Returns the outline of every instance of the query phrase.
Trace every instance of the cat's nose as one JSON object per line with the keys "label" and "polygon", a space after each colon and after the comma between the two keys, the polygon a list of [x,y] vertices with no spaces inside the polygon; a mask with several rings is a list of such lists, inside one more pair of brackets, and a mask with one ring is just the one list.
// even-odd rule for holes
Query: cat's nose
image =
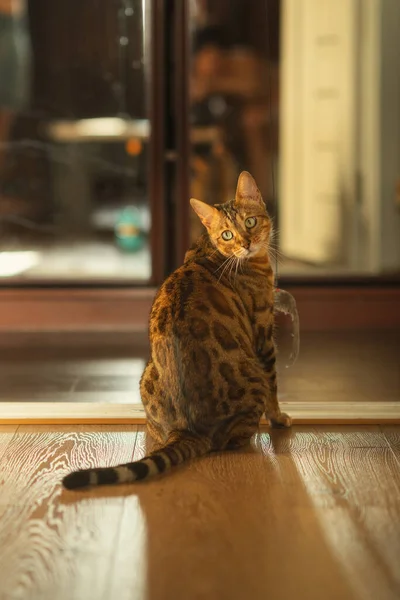
{"label": "cat's nose", "polygon": [[250,248],[250,241],[243,241],[242,246],[243,248],[248,249]]}

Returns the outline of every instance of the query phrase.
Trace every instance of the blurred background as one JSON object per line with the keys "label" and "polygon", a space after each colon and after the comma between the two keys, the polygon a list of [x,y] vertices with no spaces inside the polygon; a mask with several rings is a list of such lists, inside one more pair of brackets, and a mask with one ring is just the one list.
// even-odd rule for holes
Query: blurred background
{"label": "blurred background", "polygon": [[[185,251],[201,232],[201,224],[188,205],[191,196],[213,204],[233,198],[239,172],[245,168],[255,176],[277,229],[276,248],[279,283],[296,297],[301,323],[301,353],[294,370],[280,372],[280,396],[298,401],[398,401],[400,397],[399,340],[400,308],[400,0],[0,0],[0,386],[5,401],[138,403],[139,380],[148,351],[147,324],[155,289],[182,262]],[[283,366],[291,349],[290,322],[280,319],[278,345]]]}
{"label": "blurred background", "polygon": [[214,204],[232,198],[238,173],[245,168],[255,176],[277,228],[281,276],[301,278],[397,277],[400,272],[400,15],[399,0],[192,0],[178,3],[171,0],[0,0],[0,284],[5,285],[27,283],[156,285],[181,261],[185,249],[201,232],[200,224],[187,206],[190,195]]}

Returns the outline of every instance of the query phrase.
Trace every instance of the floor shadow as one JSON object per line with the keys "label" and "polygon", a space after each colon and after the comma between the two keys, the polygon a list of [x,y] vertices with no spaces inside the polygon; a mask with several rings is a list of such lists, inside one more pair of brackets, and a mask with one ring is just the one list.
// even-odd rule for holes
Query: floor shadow
{"label": "floor shadow", "polygon": [[[123,535],[134,542],[138,532],[138,500],[146,539],[143,546],[146,556],[140,560],[133,550],[130,572],[126,571],[127,559],[124,555],[124,566],[114,568],[112,592],[127,598],[126,590],[137,583],[137,569],[146,569],[145,597],[151,600],[205,599],[209,600],[262,599],[286,600],[301,597],[310,600],[355,598],[350,582],[327,542],[297,467],[285,443],[283,452],[279,451],[279,441],[285,433],[275,432],[272,439],[267,433],[257,436],[252,448],[245,452],[217,454],[195,461],[162,477],[140,485],[121,488],[105,488],[89,492],[89,497],[113,497],[122,494],[125,498]],[[69,504],[71,497],[63,497]]]}

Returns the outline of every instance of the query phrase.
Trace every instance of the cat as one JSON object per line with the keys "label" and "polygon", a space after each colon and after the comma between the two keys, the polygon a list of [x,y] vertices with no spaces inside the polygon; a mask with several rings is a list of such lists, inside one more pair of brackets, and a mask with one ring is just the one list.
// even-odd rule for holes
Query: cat
{"label": "cat", "polygon": [[159,474],[185,461],[215,451],[237,449],[249,444],[264,412],[272,426],[287,427],[291,425],[291,418],[281,411],[278,403],[275,348],[273,336],[274,277],[268,254],[272,225],[259,190],[252,176],[244,171],[239,176],[235,198],[224,204],[212,206],[191,198],[191,205],[207,230],[186,254],[183,265],[167,278],[156,295],[150,315],[150,335],[151,355],[140,381],[140,391],[147,418],[148,431],[160,447],[139,461],[110,468],[98,468],[74,472],[64,477],[63,484],[68,489],[97,485],[135,482]]}

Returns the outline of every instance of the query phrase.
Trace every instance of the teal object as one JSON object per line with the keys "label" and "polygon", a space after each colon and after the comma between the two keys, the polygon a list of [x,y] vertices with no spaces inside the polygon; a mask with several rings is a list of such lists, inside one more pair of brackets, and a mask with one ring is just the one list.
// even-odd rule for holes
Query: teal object
{"label": "teal object", "polygon": [[133,252],[137,251],[142,248],[144,242],[144,238],[141,226],[141,220],[138,211],[133,208],[129,207],[124,209],[118,219],[115,226],[115,234],[117,243],[120,248],[126,251]]}

